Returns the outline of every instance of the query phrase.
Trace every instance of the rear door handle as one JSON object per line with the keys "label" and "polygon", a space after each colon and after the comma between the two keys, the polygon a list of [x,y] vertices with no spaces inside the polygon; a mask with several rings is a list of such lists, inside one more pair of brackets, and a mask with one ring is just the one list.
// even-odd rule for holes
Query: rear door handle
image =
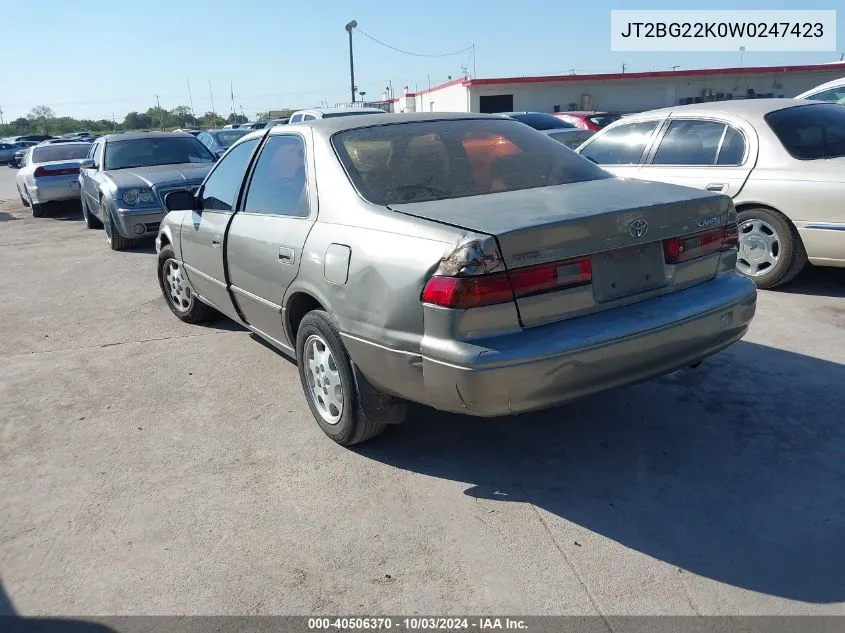
{"label": "rear door handle", "polygon": [[220,235],[214,235],[212,238],[212,247],[216,248],[220,246]]}
{"label": "rear door handle", "polygon": [[727,187],[727,185],[723,183],[711,183],[706,186],[706,190],[710,191],[719,192],[724,191]]}
{"label": "rear door handle", "polygon": [[295,260],[295,253],[292,248],[284,247],[279,248],[278,260],[280,263],[289,264],[293,264]]}

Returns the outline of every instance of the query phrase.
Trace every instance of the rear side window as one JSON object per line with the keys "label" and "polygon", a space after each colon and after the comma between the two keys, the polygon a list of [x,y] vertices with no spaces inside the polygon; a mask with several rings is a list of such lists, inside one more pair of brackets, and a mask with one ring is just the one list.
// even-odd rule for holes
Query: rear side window
{"label": "rear side window", "polygon": [[717,159],[717,164],[726,166],[742,164],[746,149],[745,139],[739,131],[732,127],[728,126],[725,133]]}
{"label": "rear side window", "polygon": [[810,104],[771,112],[765,116],[765,120],[790,155],[799,160],[808,160],[840,157],[845,156],[845,105],[831,104]]}
{"label": "rear side window", "polygon": [[297,135],[269,137],[258,158],[251,179],[243,211],[249,213],[272,214],[293,217],[307,217],[309,212],[306,183],[305,154],[305,146],[301,137]]}
{"label": "rear side window", "polygon": [[521,113],[508,115],[512,118],[528,125],[534,129],[543,131],[553,129],[573,129],[575,126],[552,115],[541,113]]}
{"label": "rear side window", "polygon": [[454,198],[613,177],[573,152],[560,143],[513,120],[503,119],[480,120],[454,119],[456,120],[403,123],[347,130],[333,135],[332,143],[353,184],[363,197],[374,204],[384,205]]}
{"label": "rear side window", "polygon": [[580,153],[600,165],[604,164],[611,165],[638,164],[658,125],[658,121],[649,121],[621,125],[597,137],[582,150]]}
{"label": "rear side window", "polygon": [[823,101],[841,104],[845,104],[845,85],[836,87],[816,93],[805,98],[812,100]]}
{"label": "rear side window", "polygon": [[653,160],[653,164],[662,165],[714,165],[726,125],[710,121],[694,120],[674,120],[669,125],[658,147]]}
{"label": "rear side window", "polygon": [[202,188],[202,199],[203,209],[221,211],[231,211],[235,204],[253,151],[257,143],[257,139],[251,139],[237,146],[221,159],[207,178]]}

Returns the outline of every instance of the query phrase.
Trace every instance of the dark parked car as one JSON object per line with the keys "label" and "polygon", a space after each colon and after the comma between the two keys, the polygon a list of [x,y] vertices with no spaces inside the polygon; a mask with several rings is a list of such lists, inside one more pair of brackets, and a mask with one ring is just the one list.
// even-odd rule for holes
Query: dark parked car
{"label": "dark parked car", "polygon": [[510,112],[501,113],[544,133],[572,149],[576,148],[593,135],[593,131],[581,129],[552,115],[541,112]]}

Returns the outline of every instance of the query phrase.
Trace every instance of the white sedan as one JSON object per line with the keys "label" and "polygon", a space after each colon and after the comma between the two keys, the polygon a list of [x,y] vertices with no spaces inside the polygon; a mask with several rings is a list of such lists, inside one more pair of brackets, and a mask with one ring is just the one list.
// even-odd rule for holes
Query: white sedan
{"label": "white sedan", "polygon": [[91,142],[69,142],[64,143],[40,144],[29,150],[22,161],[21,168],[16,175],[16,184],[23,206],[31,207],[33,217],[44,217],[46,213],[45,203],[80,199],[79,169],[80,163],[88,154],[91,147]]}

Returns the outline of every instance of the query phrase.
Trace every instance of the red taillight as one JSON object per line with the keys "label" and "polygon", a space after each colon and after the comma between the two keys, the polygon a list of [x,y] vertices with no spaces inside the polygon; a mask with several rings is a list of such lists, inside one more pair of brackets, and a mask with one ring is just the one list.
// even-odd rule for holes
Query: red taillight
{"label": "red taillight", "polygon": [[528,267],[506,272],[465,277],[432,276],[426,285],[422,295],[422,302],[455,309],[464,309],[484,306],[512,301],[516,298],[583,285],[591,281],[591,258],[580,258]]}
{"label": "red taillight", "polygon": [[673,264],[679,263],[725,250],[737,249],[738,245],[738,231],[736,223],[718,229],[705,231],[682,237],[668,239],[664,241],[665,262]]}
{"label": "red taillight", "polygon": [[559,290],[591,282],[591,262],[590,257],[556,262],[518,269],[509,272],[511,283],[516,296],[521,297],[553,290]]}
{"label": "red taillight", "polygon": [[43,166],[37,168],[34,172],[34,177],[48,177],[66,175],[75,175],[81,173],[78,167],[58,169],[49,169]]}
{"label": "red taillight", "polygon": [[431,277],[426,285],[422,295],[422,302],[450,308],[461,309],[477,307],[511,301],[515,298],[506,273],[497,273],[470,277],[453,277],[435,276]]}

